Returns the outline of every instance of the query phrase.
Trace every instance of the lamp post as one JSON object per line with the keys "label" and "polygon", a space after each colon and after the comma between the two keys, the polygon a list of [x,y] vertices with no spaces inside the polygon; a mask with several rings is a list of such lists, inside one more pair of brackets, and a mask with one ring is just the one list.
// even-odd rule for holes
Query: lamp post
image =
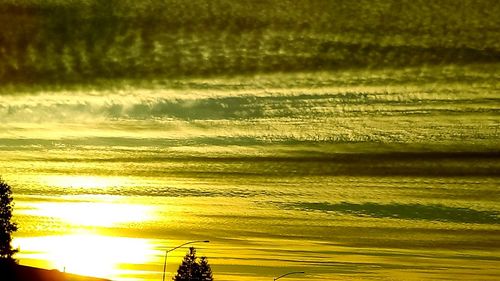
{"label": "lamp post", "polygon": [[193,241],[187,242],[171,249],[165,251],[164,265],[163,270],[163,276],[162,281],[165,281],[165,277],[167,262],[167,257],[168,253],[182,247],[190,244],[199,243],[206,243],[211,242],[208,240],[197,240]]}
{"label": "lamp post", "polygon": [[302,274],[306,273],[301,271],[298,271],[294,272],[290,272],[279,276],[273,279],[275,281],[283,277],[294,274]]}

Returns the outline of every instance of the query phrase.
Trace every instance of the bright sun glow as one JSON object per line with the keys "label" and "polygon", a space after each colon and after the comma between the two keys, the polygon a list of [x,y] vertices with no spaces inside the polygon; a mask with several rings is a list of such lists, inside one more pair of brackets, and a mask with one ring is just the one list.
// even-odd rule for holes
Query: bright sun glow
{"label": "bright sun glow", "polygon": [[48,202],[38,202],[25,204],[28,208],[20,213],[33,216],[42,216],[60,219],[74,226],[110,226],[130,222],[140,222],[150,219],[153,213],[152,207],[143,205],[138,205],[114,203],[75,202],[66,202],[62,203]]}
{"label": "bright sun glow", "polygon": [[124,272],[128,265],[138,265],[151,263],[155,256],[155,252],[152,243],[146,239],[102,236],[94,234],[89,234],[84,233],[73,235],[17,238],[14,242],[14,246],[21,246],[22,250],[19,256],[26,260],[33,258],[46,260],[54,269],[82,275],[93,276],[108,278],[115,278]]}

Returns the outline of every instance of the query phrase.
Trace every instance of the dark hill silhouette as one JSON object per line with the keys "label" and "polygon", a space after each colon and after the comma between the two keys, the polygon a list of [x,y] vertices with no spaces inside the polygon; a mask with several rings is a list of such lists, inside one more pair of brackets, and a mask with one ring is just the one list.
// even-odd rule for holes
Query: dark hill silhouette
{"label": "dark hill silhouette", "polygon": [[107,279],[97,278],[77,275],[75,274],[64,273],[57,270],[50,270],[27,266],[21,265],[11,262],[0,261],[1,280],[4,281],[71,281],[110,281]]}

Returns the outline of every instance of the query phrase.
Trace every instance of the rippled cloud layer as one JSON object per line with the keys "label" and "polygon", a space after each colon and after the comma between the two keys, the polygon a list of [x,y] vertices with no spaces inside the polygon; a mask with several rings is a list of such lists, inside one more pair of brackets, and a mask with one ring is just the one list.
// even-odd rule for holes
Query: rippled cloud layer
{"label": "rippled cloud layer", "polygon": [[[358,79],[364,72],[276,75],[256,80],[252,77],[212,80],[180,80],[164,86],[160,84],[112,87],[67,90],[34,89],[30,91],[3,91],[0,109],[2,145],[50,145],[54,144],[73,145],[175,146],[230,145],[244,146],[269,144],[298,145],[302,143],[351,144],[422,145],[426,144],[456,146],[475,144],[480,149],[493,146],[498,133],[498,89],[495,75],[468,68],[449,67],[443,68],[372,72],[363,82]],[[463,78],[443,84],[451,72]],[[423,79],[418,86],[412,79]],[[471,88],[470,80],[476,81]]]}

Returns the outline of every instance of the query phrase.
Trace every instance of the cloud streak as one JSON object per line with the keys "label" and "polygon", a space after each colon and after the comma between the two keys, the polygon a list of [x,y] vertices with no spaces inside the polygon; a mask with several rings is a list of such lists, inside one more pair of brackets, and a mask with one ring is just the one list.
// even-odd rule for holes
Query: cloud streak
{"label": "cloud streak", "polygon": [[[493,149],[498,138],[499,91],[492,76],[481,76],[479,72],[470,71],[464,82],[452,81],[445,83],[450,71],[460,73],[469,69],[445,68],[440,70],[424,71],[423,78],[427,83],[413,83],[411,78],[418,74],[407,70],[373,72],[366,82],[359,81],[355,73],[339,73],[338,80],[333,74],[321,73],[315,78],[312,74],[278,75],[248,81],[243,78],[171,81],[164,86],[158,84],[114,87],[61,89],[55,90],[27,89],[6,94],[6,87],[0,97],[0,146],[7,147],[21,146],[41,144],[45,141],[70,145],[74,139],[79,144],[141,146],[140,142],[153,146],[169,146],[236,145],[240,147],[251,145],[276,144],[298,146],[305,144],[351,144],[427,146],[460,149],[472,144],[476,149]],[[470,88],[469,79],[478,81]],[[386,83],[391,76],[397,81]]]}

